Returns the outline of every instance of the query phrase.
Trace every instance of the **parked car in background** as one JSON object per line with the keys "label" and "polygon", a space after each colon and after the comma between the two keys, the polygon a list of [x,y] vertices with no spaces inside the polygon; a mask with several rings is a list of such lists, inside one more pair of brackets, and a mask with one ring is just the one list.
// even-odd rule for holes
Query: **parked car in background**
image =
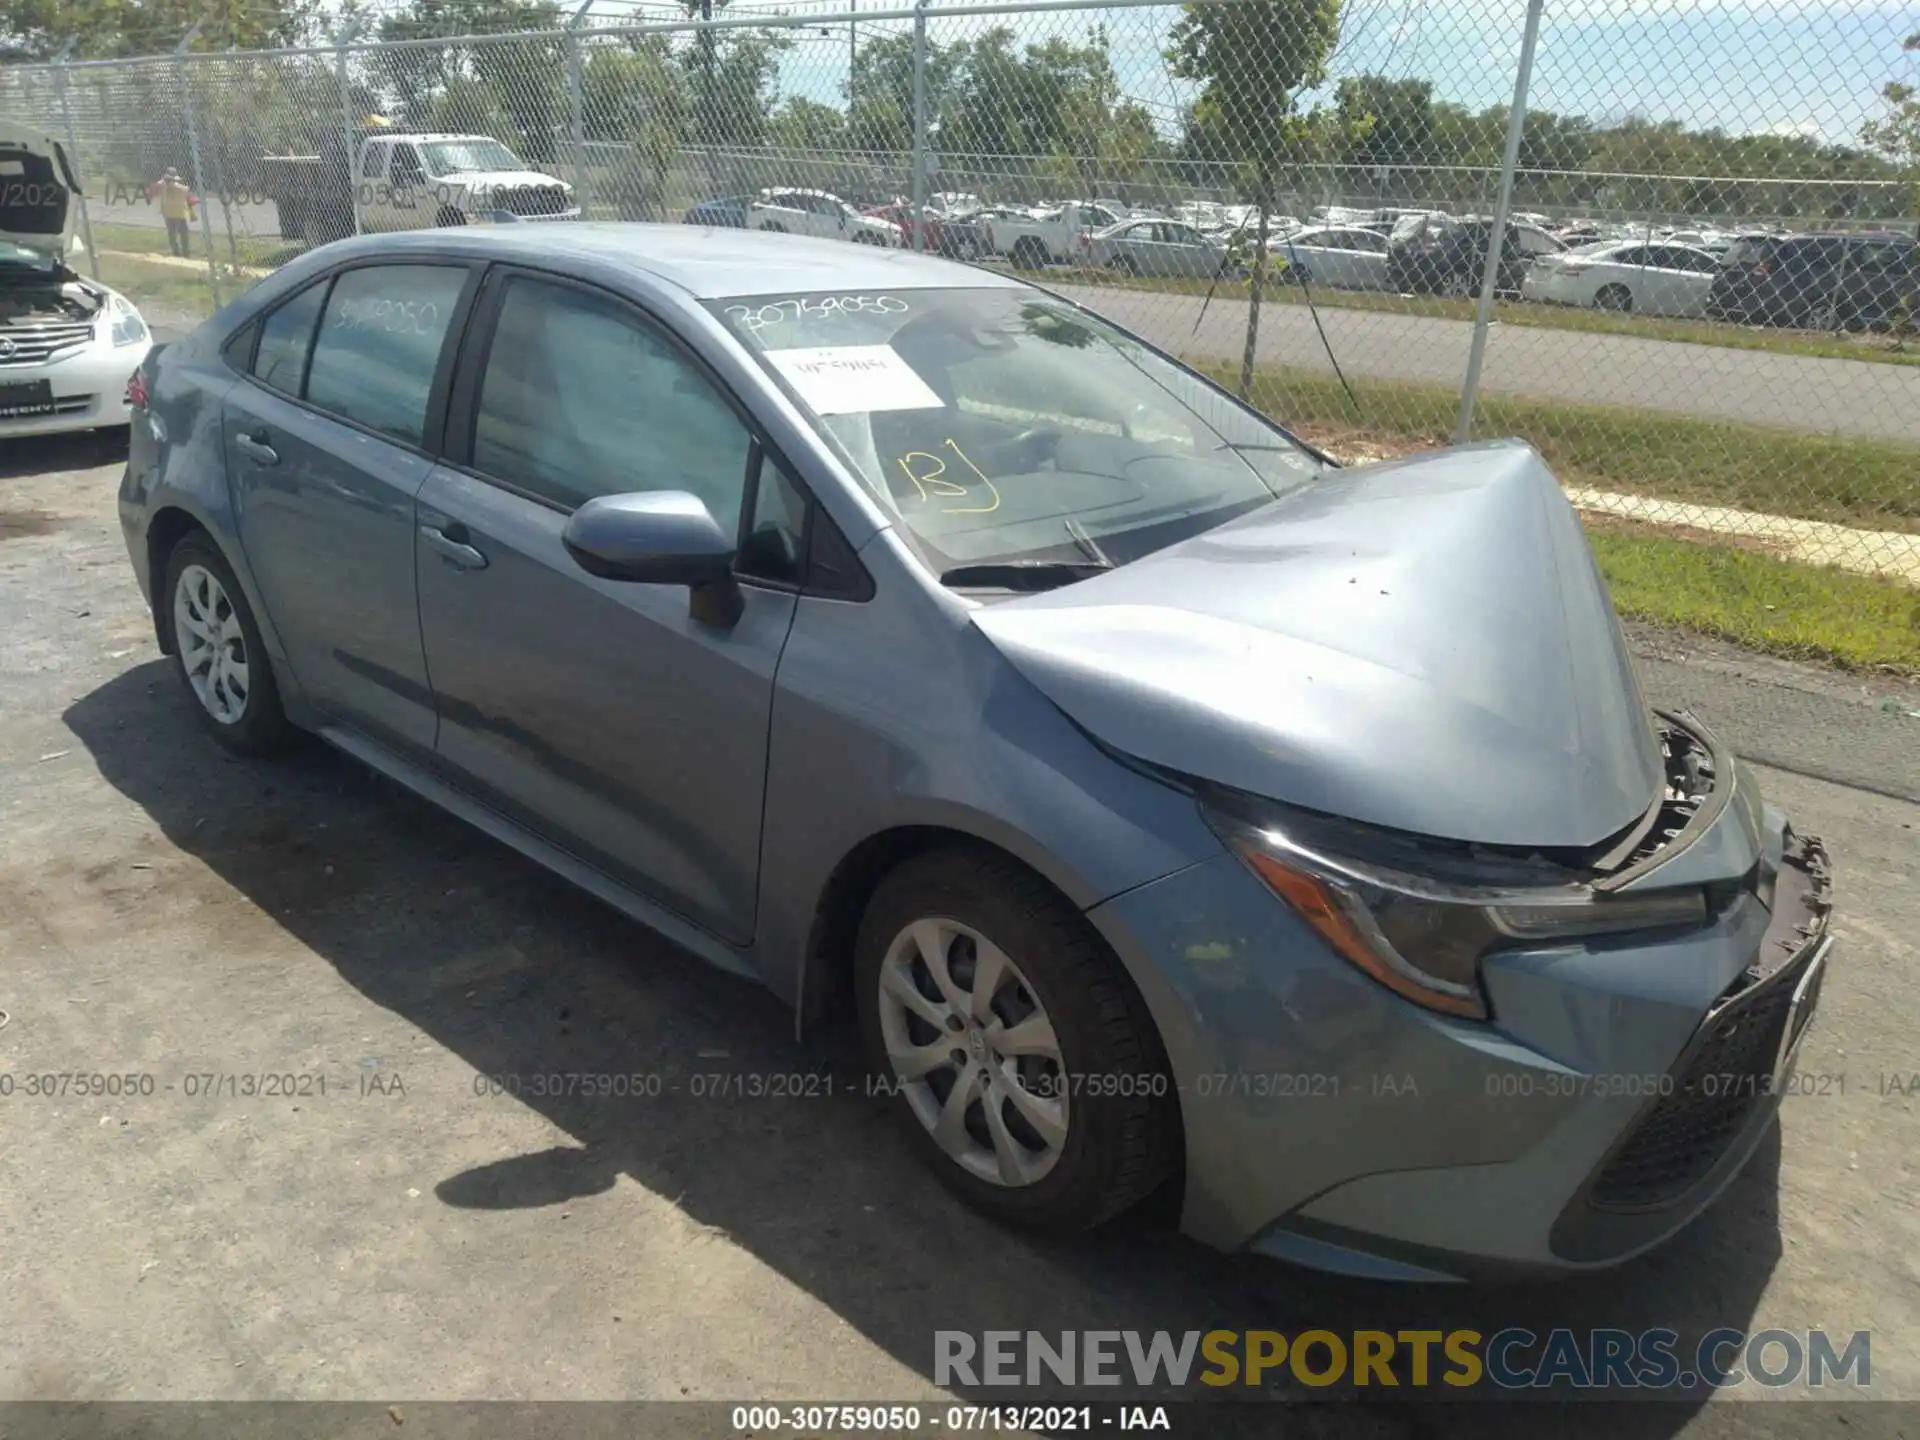
{"label": "parked car in background", "polygon": [[972,227],[929,207],[916,220],[911,203],[905,200],[867,208],[863,213],[889,222],[899,227],[901,246],[962,260],[973,260],[980,253],[977,235]]}
{"label": "parked car in background", "polygon": [[76,273],[67,261],[78,250],[75,232],[80,219],[79,186],[64,144],[54,138],[14,124],[0,124],[0,279],[0,438],[123,427],[128,423],[130,384],[152,345],[149,331],[134,305],[116,291]]}
{"label": "parked car in background", "polygon": [[993,226],[998,222],[1032,219],[1033,212],[1017,206],[998,205],[962,213],[946,220],[942,228],[948,243],[966,248],[973,259],[996,255],[992,232]]}
{"label": "parked car in background", "polygon": [[581,214],[570,183],[530,167],[496,137],[474,134],[399,132],[377,117],[365,117],[350,174],[345,157],[345,134],[339,126],[321,127],[315,156],[263,156],[258,163],[264,188],[275,204],[281,234],[314,246],[356,232],[385,232],[475,224],[577,220]]}
{"label": "parked car in background", "polygon": [[[1758,774],[1689,716],[1653,713],[1579,519],[1535,450],[1502,440],[1341,470],[1228,392],[1089,311],[1003,273],[800,237],[668,226],[478,227],[353,239],[297,258],[147,362],[117,509],[134,575],[186,706],[211,744],[255,756],[314,734],[725,970],[763,982],[809,1032],[846,1015],[901,1140],[963,1200],[1003,1222],[1071,1234],[1163,1196],[1202,1242],[1371,1278],[1416,1281],[1591,1271],[1664,1242],[1726,1190],[1771,1131],[1833,954],[1827,854],[1761,798]],[[809,1168],[765,1175],[787,1208],[818,1201],[817,1174],[876,1175],[871,1158],[816,1149]],[[172,738],[152,753],[156,784],[213,762]],[[939,1248],[956,1227],[904,1208],[887,1223]],[[674,1163],[697,1186],[740,1162],[687,1153]],[[310,876],[351,924],[354,894]],[[335,1016],[315,1044],[350,1043]],[[733,1126],[714,1145],[764,1143]]]}
{"label": "parked car in background", "polygon": [[752,197],[717,197],[702,201],[689,208],[684,217],[684,223],[731,228],[748,228],[749,211],[753,202]]}
{"label": "parked car in background", "polygon": [[1730,246],[1709,294],[1706,309],[1710,316],[1739,323],[1774,325],[1829,331],[1888,328],[1904,313],[1920,319],[1920,246],[1904,235],[1789,235],[1742,238]]}
{"label": "parked car in background", "polygon": [[1092,233],[1118,225],[1124,216],[1106,207],[1088,202],[1068,202],[1057,209],[990,222],[987,229],[988,250],[1007,257],[1019,268],[1037,269],[1049,263],[1076,263],[1084,260]]}
{"label": "parked car in background", "polygon": [[1130,275],[1217,278],[1231,267],[1229,246],[1223,241],[1206,236],[1193,226],[1169,219],[1135,219],[1097,232],[1090,237],[1086,252],[1086,264],[1111,268]]}
{"label": "parked car in background", "polygon": [[1606,241],[1536,258],[1526,273],[1519,293],[1526,300],[1657,316],[1694,317],[1704,315],[1707,298],[1721,267],[1719,259],[1707,251],[1673,243],[1646,244]]}
{"label": "parked car in background", "polygon": [[1388,288],[1387,237],[1369,229],[1355,226],[1307,228],[1282,237],[1271,245],[1270,253],[1283,263],[1281,279],[1295,283],[1358,290],[1378,290]]}
{"label": "parked car in background", "polygon": [[902,239],[901,227],[891,221],[863,214],[837,195],[821,190],[794,188],[762,189],[749,206],[747,228],[776,233],[790,233],[883,246],[898,246]]}
{"label": "parked car in background", "polygon": [[[1479,293],[1494,225],[1490,216],[1409,215],[1397,223],[1388,240],[1388,285],[1398,292],[1463,297]],[[1528,267],[1537,256],[1562,252],[1564,245],[1545,231],[1527,223],[1511,222],[1507,225],[1496,280],[1496,294],[1518,295]]]}

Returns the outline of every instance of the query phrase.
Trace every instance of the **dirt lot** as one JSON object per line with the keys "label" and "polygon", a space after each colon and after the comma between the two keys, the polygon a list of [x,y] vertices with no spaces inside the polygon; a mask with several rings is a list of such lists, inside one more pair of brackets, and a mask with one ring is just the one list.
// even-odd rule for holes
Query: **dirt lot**
{"label": "dirt lot", "polygon": [[[235,761],[197,733],[133,586],[112,508],[119,463],[83,442],[10,446],[0,466],[0,1072],[150,1075],[154,1093],[127,1098],[0,1098],[0,1397],[165,1399],[930,1398],[934,1328],[1124,1329],[1649,1326],[1872,1330],[1874,1394],[1920,1399],[1920,1221],[1914,1201],[1920,1114],[1899,1088],[1920,1083],[1920,718],[1920,697],[1642,634],[1655,699],[1690,702],[1746,752],[1804,773],[1767,772],[1769,796],[1829,843],[1837,865],[1839,955],[1801,1069],[1845,1085],[1788,1100],[1780,1133],[1710,1216],[1654,1256],[1588,1282],[1502,1291],[1385,1290],[1206,1253],[1143,1222],[1074,1244],[1031,1243],[971,1217],[912,1164],[837,1041],[794,1045],[789,1017],[756,989],[711,971],[461,825],[323,748],[272,764]],[[1641,1406],[1632,1434],[1899,1433],[1904,1407],[1750,1406],[1748,1391],[1704,1408]],[[476,1094],[477,1076],[645,1072],[683,1081],[680,1092],[642,1101]],[[1484,1406],[1377,1416],[1320,1406],[1286,1433],[1401,1436],[1488,1431]],[[806,1070],[835,1077],[830,1099],[693,1098],[691,1076]],[[254,1075],[312,1076],[291,1099],[243,1094]]]}

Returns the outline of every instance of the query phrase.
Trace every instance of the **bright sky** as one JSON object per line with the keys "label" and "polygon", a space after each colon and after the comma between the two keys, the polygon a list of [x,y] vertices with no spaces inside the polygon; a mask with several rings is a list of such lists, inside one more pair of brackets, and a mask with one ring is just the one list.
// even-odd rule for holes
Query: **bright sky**
{"label": "bright sky", "polygon": [[[1901,39],[1920,27],[1920,11],[1890,1],[1761,4],[1707,0],[1547,0],[1532,90],[1534,106],[1613,122],[1630,113],[1738,132],[1800,133],[1853,143],[1863,122],[1882,113],[1879,89],[1891,78],[1914,75],[1915,59],[1900,52]],[[1349,0],[1333,77],[1371,72],[1431,79],[1438,98],[1481,108],[1510,100],[1526,0]],[[1079,35],[1104,17],[1116,67],[1127,91],[1154,111],[1168,131],[1192,91],[1169,76],[1162,55],[1176,8],[934,20],[929,32],[943,44],[1006,23],[1024,39]],[[839,105],[847,74],[847,27],[843,20],[801,39],[785,58],[781,89]],[[844,0],[816,0],[804,6],[737,0],[731,10],[845,12]],[[595,9],[622,10],[624,0],[603,0]]]}

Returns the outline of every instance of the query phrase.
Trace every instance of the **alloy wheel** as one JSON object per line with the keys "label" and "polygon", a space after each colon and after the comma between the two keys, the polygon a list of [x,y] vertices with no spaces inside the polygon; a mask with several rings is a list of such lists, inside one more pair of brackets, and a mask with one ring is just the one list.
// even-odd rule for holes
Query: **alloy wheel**
{"label": "alloy wheel", "polygon": [[983,934],[952,919],[927,917],[905,926],[890,944],[880,968],[878,1007],[881,1034],[893,1077],[917,1119],[946,1154],[967,1172],[989,1183],[1014,1188],[1035,1185],[1057,1165],[1069,1135],[1069,1087],[1055,1029],[1037,994],[1013,960]]}
{"label": "alloy wheel", "polygon": [[250,692],[249,659],[242,623],[220,580],[205,566],[190,564],[180,572],[173,598],[174,631],[183,669],[196,698],[211,717],[222,725],[236,725],[244,718]]}

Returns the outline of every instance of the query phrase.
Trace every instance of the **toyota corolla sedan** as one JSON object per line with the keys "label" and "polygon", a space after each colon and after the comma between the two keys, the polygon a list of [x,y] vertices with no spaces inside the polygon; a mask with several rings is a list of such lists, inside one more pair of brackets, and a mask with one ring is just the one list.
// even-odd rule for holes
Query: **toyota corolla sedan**
{"label": "toyota corolla sedan", "polygon": [[443,230],[345,241],[303,256],[147,363],[120,508],[133,565],[189,704],[214,741],[251,755],[315,734],[794,1007],[803,1026],[850,1013],[909,1143],[963,1199],[1004,1220],[1061,1232],[1093,1226],[1169,1187],[1189,1233],[1212,1244],[1355,1274],[1413,1280],[1603,1266],[1662,1241],[1712,1201],[1770,1126],[1829,962],[1827,863],[1697,719],[1650,711],[1580,525],[1536,452],[1507,441],[1344,470],[1150,345],[1042,288],[913,253],[680,225]]}
{"label": "toyota corolla sedan", "polygon": [[126,426],[129,383],[151,344],[148,328],[132,303],[111,289],[76,273],[69,264],[79,217],[79,187],[63,145],[53,138],[15,125],[0,124],[0,439]]}

